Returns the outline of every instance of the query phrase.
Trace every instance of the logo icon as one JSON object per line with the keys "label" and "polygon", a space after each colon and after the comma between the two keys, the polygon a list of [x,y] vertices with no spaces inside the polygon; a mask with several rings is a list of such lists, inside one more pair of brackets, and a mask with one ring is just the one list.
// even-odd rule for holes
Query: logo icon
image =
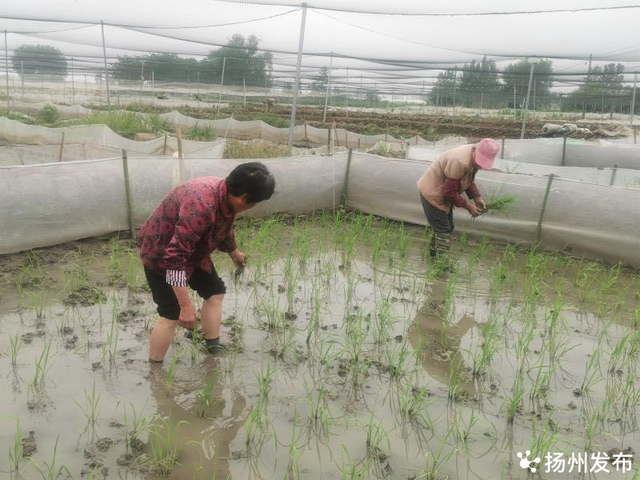
{"label": "logo icon", "polygon": [[517,457],[521,459],[519,463],[521,468],[525,469],[529,468],[532,473],[536,473],[537,469],[531,464],[538,464],[541,460],[539,457],[533,460],[529,460],[528,458],[532,451],[528,450],[524,454],[520,452],[517,453]]}

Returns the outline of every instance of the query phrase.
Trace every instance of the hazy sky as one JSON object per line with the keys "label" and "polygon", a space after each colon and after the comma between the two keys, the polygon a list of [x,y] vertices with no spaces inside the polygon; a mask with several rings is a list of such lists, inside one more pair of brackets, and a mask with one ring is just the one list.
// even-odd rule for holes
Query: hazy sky
{"label": "hazy sky", "polygon": [[[459,65],[486,54],[495,59],[500,69],[518,57],[535,56],[553,59],[556,70],[581,74],[586,72],[589,54],[593,55],[594,63],[623,62],[629,72],[640,71],[640,9],[516,15],[466,16],[424,16],[425,13],[458,13],[572,9],[640,4],[632,0],[542,0],[519,2],[504,0],[430,2],[413,0],[312,0],[308,6],[369,11],[410,13],[402,16],[364,14],[308,8],[303,65],[309,74],[328,64],[330,52],[360,59],[333,59],[336,76],[345,76],[347,66],[352,77],[379,77],[382,83],[396,80],[384,80],[379,72],[358,71],[364,69],[394,70],[391,63],[424,68],[402,73],[418,79],[436,77],[436,67]],[[187,55],[202,55],[222,44],[234,33],[253,34],[261,39],[260,47],[274,51],[275,69],[279,75],[291,70],[295,62],[301,19],[299,4],[283,0],[289,6],[257,5],[246,2],[228,2],[212,0],[151,1],[97,0],[25,0],[0,6],[0,16],[49,20],[120,24],[131,28],[105,26],[108,56],[142,54],[150,52],[172,52]],[[65,23],[39,22],[0,18],[0,29],[8,31],[9,50],[23,43],[51,44],[61,48],[66,55],[76,57],[79,65],[98,66],[102,56],[100,27]]]}

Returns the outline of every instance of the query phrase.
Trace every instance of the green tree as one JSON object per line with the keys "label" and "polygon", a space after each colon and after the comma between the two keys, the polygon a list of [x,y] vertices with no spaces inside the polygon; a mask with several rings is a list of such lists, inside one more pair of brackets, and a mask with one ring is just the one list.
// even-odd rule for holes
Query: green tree
{"label": "green tree", "polygon": [[211,52],[203,62],[206,70],[210,72],[215,82],[219,82],[224,61],[225,65],[224,84],[229,85],[242,85],[244,79],[247,85],[262,86],[269,84],[272,70],[272,56],[270,52],[258,53],[259,40],[256,36],[252,35],[247,38],[239,34],[234,34],[225,46]]}
{"label": "green tree", "polygon": [[367,90],[365,97],[366,103],[376,105],[380,103],[381,99],[379,95],[374,91],[370,90]]}
{"label": "green tree", "polygon": [[461,102],[468,106],[481,101],[482,96],[485,104],[493,103],[497,103],[498,98],[495,94],[501,90],[501,86],[495,61],[489,60],[486,56],[480,61],[472,60],[471,64],[464,64],[463,71],[460,79],[459,88]]}
{"label": "green tree", "polygon": [[20,76],[24,71],[24,75],[39,74],[59,78],[64,78],[67,74],[67,61],[60,50],[55,47],[43,45],[28,45],[24,44],[16,48],[11,58],[13,68]]}
{"label": "green tree", "polygon": [[318,75],[315,80],[312,84],[312,89],[316,91],[325,91],[327,87],[329,80],[329,72],[328,67],[324,66],[320,70]]}
{"label": "green tree", "polygon": [[457,90],[457,70],[447,70],[438,74],[437,80],[430,94],[432,102],[437,105],[453,105],[454,90]]}
{"label": "green tree", "polygon": [[126,80],[150,80],[152,77],[152,71],[154,80],[168,82],[195,82],[199,76],[202,82],[205,76],[203,71],[202,75],[198,74],[200,70],[200,62],[192,58],[183,58],[173,54],[151,54],[143,56],[127,56],[119,57],[111,69],[115,78]]}
{"label": "green tree", "polygon": [[567,100],[563,106],[563,110],[578,111],[576,110],[606,112],[614,108],[623,108],[628,106],[628,99],[630,94],[624,86],[624,73],[625,67],[621,64],[610,63],[603,66],[596,66],[592,69],[590,74],[585,77],[582,85],[568,95]]}
{"label": "green tree", "polygon": [[[505,95],[509,98],[513,98],[514,86],[517,97],[516,104],[521,104],[523,99],[526,95],[528,87],[531,65],[526,58],[519,61],[506,67],[501,75],[504,87]],[[540,105],[544,103],[549,103],[550,95],[550,90],[553,84],[553,69],[551,60],[542,60],[535,66],[532,92],[535,85],[535,94],[537,98],[536,104]]]}

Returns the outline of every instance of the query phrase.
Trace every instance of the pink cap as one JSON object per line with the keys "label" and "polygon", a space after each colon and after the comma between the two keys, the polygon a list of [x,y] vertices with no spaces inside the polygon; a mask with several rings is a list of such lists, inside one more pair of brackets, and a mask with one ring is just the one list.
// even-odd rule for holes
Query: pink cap
{"label": "pink cap", "polygon": [[475,158],[475,163],[481,168],[485,170],[489,170],[493,167],[495,159],[499,150],[499,144],[494,140],[489,138],[485,138],[476,143]]}

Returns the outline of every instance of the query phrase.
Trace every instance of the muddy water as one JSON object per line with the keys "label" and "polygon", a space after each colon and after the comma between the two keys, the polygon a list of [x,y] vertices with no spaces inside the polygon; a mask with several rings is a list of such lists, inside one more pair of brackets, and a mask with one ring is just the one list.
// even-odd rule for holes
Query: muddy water
{"label": "muddy water", "polygon": [[[176,479],[247,478],[527,478],[527,471],[519,467],[517,453],[533,447],[535,437],[547,442],[543,450],[562,453],[604,452],[614,447],[640,449],[635,422],[638,401],[630,396],[638,382],[633,340],[623,344],[628,354],[609,373],[611,354],[623,338],[631,339],[639,285],[635,272],[617,271],[595,264],[466,242],[456,246],[457,268],[451,273],[438,273],[424,260],[425,242],[423,230],[378,223],[363,231],[362,223],[346,222],[337,227],[325,218],[288,225],[275,221],[270,228],[250,223],[239,225],[238,236],[251,264],[236,282],[227,259],[216,254],[216,266],[228,285],[222,338],[232,347],[223,357],[209,357],[179,333],[163,367],[153,369],[146,363],[149,326],[154,322],[154,307],[143,285],[140,267],[123,241],[97,240],[0,259],[4,284],[0,290],[0,373],[4,381],[0,394],[0,452],[10,451],[19,417],[25,447],[37,446],[18,466],[22,478],[39,478],[55,456],[56,469],[63,465],[74,478],[160,478],[162,471],[152,457],[164,437],[178,454],[169,476]],[[524,390],[512,423],[507,420],[507,405],[519,377]],[[135,419],[166,419],[150,433],[141,420],[137,440],[127,445]],[[493,342],[493,352],[480,375],[472,374],[486,342]],[[577,465],[570,474],[568,463],[564,473],[543,473],[541,478],[579,478]],[[548,388],[535,396],[536,378],[548,371]],[[36,364],[49,341],[51,351],[38,379]],[[9,350],[12,337],[23,341],[14,366]],[[94,387],[98,401],[94,423],[87,402]],[[203,408],[200,393],[209,383],[212,396]],[[595,478],[631,478],[620,473],[598,474]],[[549,360],[549,344],[565,353]],[[11,469],[6,453],[1,455],[3,472]],[[589,388],[575,393],[589,377]]]}

